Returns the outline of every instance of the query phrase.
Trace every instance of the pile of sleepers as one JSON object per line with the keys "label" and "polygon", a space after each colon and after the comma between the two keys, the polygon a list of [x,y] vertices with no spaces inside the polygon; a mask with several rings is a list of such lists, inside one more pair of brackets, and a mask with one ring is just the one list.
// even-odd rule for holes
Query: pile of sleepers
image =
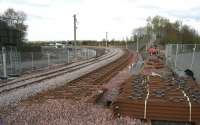
{"label": "pile of sleepers", "polygon": [[160,60],[160,59],[156,57],[151,57],[153,58],[149,58],[149,59],[145,61],[145,68],[152,68],[157,69],[164,68],[163,60]]}
{"label": "pile of sleepers", "polygon": [[173,78],[175,77],[164,78],[157,76],[150,76],[139,75],[133,76],[127,81],[123,84],[121,90],[120,94],[116,100],[113,104],[113,109],[115,116],[130,116],[136,118],[148,120],[154,120],[183,122],[194,123],[200,123],[200,89],[196,82],[191,79],[187,78]]}

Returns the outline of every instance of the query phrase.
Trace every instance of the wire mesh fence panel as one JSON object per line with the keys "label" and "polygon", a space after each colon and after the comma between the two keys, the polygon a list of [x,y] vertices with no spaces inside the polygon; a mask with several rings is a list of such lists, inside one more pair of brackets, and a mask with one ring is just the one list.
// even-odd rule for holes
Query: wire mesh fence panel
{"label": "wire mesh fence panel", "polygon": [[77,56],[78,60],[84,60],[83,54],[82,53],[82,49],[78,49],[77,52]]}
{"label": "wire mesh fence panel", "polygon": [[92,49],[88,49],[88,57],[89,59],[95,57],[96,55],[94,50]]}
{"label": "wire mesh fence panel", "polygon": [[44,56],[45,55],[46,56],[47,64],[50,65],[56,65],[60,64],[68,62],[67,61],[67,55],[66,57],[67,53],[67,50],[64,48],[43,48],[42,52]]}
{"label": "wire mesh fence panel", "polygon": [[29,71],[41,68],[44,68],[48,66],[47,59],[46,55],[43,54],[39,52],[24,52],[26,53],[21,53],[21,70],[22,72]]}
{"label": "wire mesh fence panel", "polygon": [[30,52],[25,52],[27,53],[21,53],[21,71],[24,72],[25,71],[34,69],[34,64],[35,66],[34,62],[35,64],[34,59],[34,53]]}
{"label": "wire mesh fence panel", "polygon": [[193,70],[195,78],[199,81],[200,81],[200,48],[200,44],[170,44],[166,46],[166,54],[165,52],[166,60],[166,64],[174,70],[175,72],[180,71],[185,71],[187,69]]}
{"label": "wire mesh fence panel", "polygon": [[72,49],[70,49],[69,53],[70,51],[69,56],[69,60],[71,63],[74,62],[75,58],[75,51],[73,47]]}
{"label": "wire mesh fence panel", "polygon": [[171,45],[167,45],[165,49],[166,65],[167,65],[173,69],[174,67],[174,62],[173,58],[174,54],[173,55],[172,48],[174,46]]}
{"label": "wire mesh fence panel", "polygon": [[136,42],[132,43],[134,42],[128,42],[127,48],[130,50],[136,51],[137,50],[137,46]]}
{"label": "wire mesh fence panel", "polygon": [[193,52],[194,45],[186,45],[188,46],[184,45],[183,44],[183,48],[182,45],[177,45],[179,46],[179,50],[177,56],[177,68],[180,69],[190,69],[191,67]]}
{"label": "wire mesh fence panel", "polygon": [[0,53],[0,76],[3,76],[3,56],[1,50]]}
{"label": "wire mesh fence panel", "polygon": [[19,55],[20,57],[19,53],[15,47],[9,47],[8,49],[7,47],[5,54],[6,52],[6,69],[7,75],[19,75],[20,69],[20,64]]}
{"label": "wire mesh fence panel", "polygon": [[88,49],[86,47],[83,51],[84,55],[84,58],[85,60],[88,59]]}
{"label": "wire mesh fence panel", "polygon": [[[94,49],[82,48],[69,47],[63,48],[43,47],[42,46],[42,50],[39,52],[20,52],[22,53],[17,52],[16,48],[14,48],[6,49],[5,54],[4,54],[6,58],[5,57],[6,67],[6,75],[10,76],[13,75],[19,75],[27,72],[31,72],[32,70],[36,70],[40,69],[49,68],[50,66],[54,66],[62,64],[70,64],[70,63],[84,60],[92,58],[97,56],[97,52],[100,56],[101,55],[105,53],[104,51],[106,50],[98,50],[98,51]],[[0,76],[4,76],[3,57],[3,53],[4,52],[0,51]]]}
{"label": "wire mesh fence panel", "polygon": [[131,51],[138,52],[139,52],[139,54],[143,57],[141,58],[146,59],[148,55],[147,50],[148,45],[147,47],[148,43],[149,42],[144,41],[140,41],[138,42],[125,42],[121,45],[117,44],[113,44],[112,46],[118,48],[127,49]]}
{"label": "wire mesh fence panel", "polygon": [[34,52],[33,55],[33,68],[35,69],[39,69],[44,68],[49,66],[48,62],[48,58],[47,54],[42,53],[38,52]]}

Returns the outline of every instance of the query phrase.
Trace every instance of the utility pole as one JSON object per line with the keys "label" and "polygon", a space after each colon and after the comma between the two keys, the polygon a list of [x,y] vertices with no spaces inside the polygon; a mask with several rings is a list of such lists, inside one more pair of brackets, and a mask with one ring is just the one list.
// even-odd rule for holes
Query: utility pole
{"label": "utility pole", "polygon": [[106,46],[107,48],[108,36],[108,32],[106,32]]}
{"label": "utility pole", "polygon": [[73,15],[74,21],[74,43],[76,47],[76,35],[77,25],[76,27],[77,21],[76,14]]}
{"label": "utility pole", "polygon": [[76,35],[77,25],[76,27],[77,21],[76,14],[73,15],[74,21],[74,56],[76,59],[76,53],[77,55],[76,48],[77,43],[76,39]]}

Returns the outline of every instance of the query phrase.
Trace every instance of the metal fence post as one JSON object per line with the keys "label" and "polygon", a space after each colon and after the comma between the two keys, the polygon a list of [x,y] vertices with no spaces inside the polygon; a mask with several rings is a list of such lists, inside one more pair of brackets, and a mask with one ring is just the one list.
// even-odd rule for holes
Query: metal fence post
{"label": "metal fence post", "polygon": [[193,49],[192,61],[190,67],[190,69],[192,69],[194,61],[195,57],[194,59],[195,55],[196,45],[196,43]]}
{"label": "metal fence post", "polygon": [[84,52],[85,58],[87,61],[87,47]]}
{"label": "metal fence post", "polygon": [[14,59],[12,51],[12,47],[10,47],[10,53],[9,51],[10,61],[10,71],[12,75],[13,73],[13,57]]}
{"label": "metal fence post", "polygon": [[176,50],[175,63],[175,69],[177,65],[177,61],[178,51],[178,44],[176,44]]}
{"label": "metal fence post", "polygon": [[6,48],[4,47],[2,47],[3,61],[3,70],[4,78],[7,78],[7,72],[6,59]]}
{"label": "metal fence post", "polygon": [[146,52],[148,49],[148,45],[146,43]]}
{"label": "metal fence post", "polygon": [[18,57],[19,61],[18,59],[19,63],[19,74],[23,73],[22,72],[22,65],[21,54],[22,53],[18,52],[18,55],[19,59]]}
{"label": "metal fence post", "polygon": [[48,63],[48,69],[50,65],[50,53],[47,53]]}
{"label": "metal fence post", "polygon": [[67,63],[67,48],[65,46],[65,52],[64,50],[65,54],[65,63]]}
{"label": "metal fence post", "polygon": [[76,48],[74,46],[74,51],[73,60],[77,59],[76,58]]}
{"label": "metal fence post", "polygon": [[68,47],[67,50],[67,63],[69,63],[69,55],[70,57],[69,53],[70,55],[69,49]]}
{"label": "metal fence post", "polygon": [[167,65],[168,53],[168,46],[170,45],[166,45],[165,50],[165,56],[166,60],[165,58],[165,64]]}
{"label": "metal fence post", "polygon": [[89,49],[87,47],[87,59],[89,59]]}
{"label": "metal fence post", "polygon": [[81,61],[83,58],[83,51],[81,47],[80,52],[81,56],[80,54],[81,57]]}
{"label": "metal fence post", "polygon": [[32,60],[31,58],[32,66],[32,71],[34,68],[34,56],[33,52],[31,52],[31,56]]}
{"label": "metal fence post", "polygon": [[139,52],[139,48],[138,37],[137,40],[137,54]]}
{"label": "metal fence post", "polygon": [[76,48],[76,62],[78,60],[79,56],[79,50],[80,49]]}

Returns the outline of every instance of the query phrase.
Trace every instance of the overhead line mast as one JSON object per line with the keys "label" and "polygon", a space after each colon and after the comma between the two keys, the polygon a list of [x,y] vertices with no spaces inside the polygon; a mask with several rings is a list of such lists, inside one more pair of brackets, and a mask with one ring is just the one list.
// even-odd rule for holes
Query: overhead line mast
{"label": "overhead line mast", "polygon": [[77,24],[76,26],[77,22],[76,14],[73,15],[74,21],[74,42],[76,47],[76,39],[77,35],[76,37],[77,33],[76,32],[77,28]]}

